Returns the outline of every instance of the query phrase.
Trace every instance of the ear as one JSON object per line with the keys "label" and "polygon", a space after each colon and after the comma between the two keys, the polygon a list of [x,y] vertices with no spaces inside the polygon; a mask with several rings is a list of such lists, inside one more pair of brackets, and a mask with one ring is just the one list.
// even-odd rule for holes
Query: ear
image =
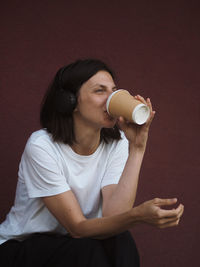
{"label": "ear", "polygon": [[78,107],[76,105],[76,107],[73,111],[73,112],[77,112],[78,111]]}
{"label": "ear", "polygon": [[74,112],[78,112],[79,110],[79,99],[77,97],[77,102],[75,107],[73,111]]}
{"label": "ear", "polygon": [[76,105],[73,111],[74,112],[80,111],[79,110],[79,101],[80,103],[79,95],[77,95],[76,100],[76,102],[77,100]]}

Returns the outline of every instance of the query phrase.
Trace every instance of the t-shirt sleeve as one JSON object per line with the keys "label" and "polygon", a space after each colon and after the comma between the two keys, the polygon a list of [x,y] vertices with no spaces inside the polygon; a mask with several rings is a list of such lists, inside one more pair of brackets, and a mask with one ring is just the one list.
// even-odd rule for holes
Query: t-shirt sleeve
{"label": "t-shirt sleeve", "polygon": [[69,186],[62,167],[55,154],[51,148],[31,143],[28,143],[23,154],[22,159],[20,164],[19,175],[23,177],[27,188],[28,194],[30,198],[39,197],[50,196],[62,193],[71,189]]}
{"label": "t-shirt sleeve", "polygon": [[109,156],[106,170],[101,184],[101,188],[102,188],[107,185],[114,184],[118,184],[120,178],[126,163],[128,156],[128,141],[124,135],[125,134],[122,134],[122,138],[117,144]]}

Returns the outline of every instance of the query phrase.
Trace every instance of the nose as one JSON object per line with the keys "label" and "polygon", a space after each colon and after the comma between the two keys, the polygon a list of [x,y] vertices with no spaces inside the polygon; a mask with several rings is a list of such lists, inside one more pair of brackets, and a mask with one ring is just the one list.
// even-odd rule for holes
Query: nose
{"label": "nose", "polygon": [[110,88],[107,92],[107,98],[116,90],[111,89]]}
{"label": "nose", "polygon": [[113,92],[112,90],[108,90],[106,94],[105,101],[106,103],[109,97]]}

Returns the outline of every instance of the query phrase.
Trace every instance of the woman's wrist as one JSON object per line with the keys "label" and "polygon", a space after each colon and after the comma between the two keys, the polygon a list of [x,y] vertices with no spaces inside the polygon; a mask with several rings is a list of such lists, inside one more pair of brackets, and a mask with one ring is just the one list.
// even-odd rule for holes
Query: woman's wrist
{"label": "woman's wrist", "polygon": [[130,210],[130,215],[134,224],[138,224],[142,222],[139,210],[138,210],[137,206],[133,208]]}
{"label": "woman's wrist", "polygon": [[129,142],[129,154],[133,153],[134,154],[138,153],[139,154],[144,154],[146,149],[146,144],[141,146],[138,146]]}

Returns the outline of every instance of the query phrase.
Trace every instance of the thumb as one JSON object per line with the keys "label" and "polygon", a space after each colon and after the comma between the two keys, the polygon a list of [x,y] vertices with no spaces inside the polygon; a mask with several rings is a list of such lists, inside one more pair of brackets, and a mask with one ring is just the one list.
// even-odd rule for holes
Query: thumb
{"label": "thumb", "polygon": [[125,119],[121,116],[120,116],[117,121],[117,126],[123,131],[126,127],[127,125]]}

